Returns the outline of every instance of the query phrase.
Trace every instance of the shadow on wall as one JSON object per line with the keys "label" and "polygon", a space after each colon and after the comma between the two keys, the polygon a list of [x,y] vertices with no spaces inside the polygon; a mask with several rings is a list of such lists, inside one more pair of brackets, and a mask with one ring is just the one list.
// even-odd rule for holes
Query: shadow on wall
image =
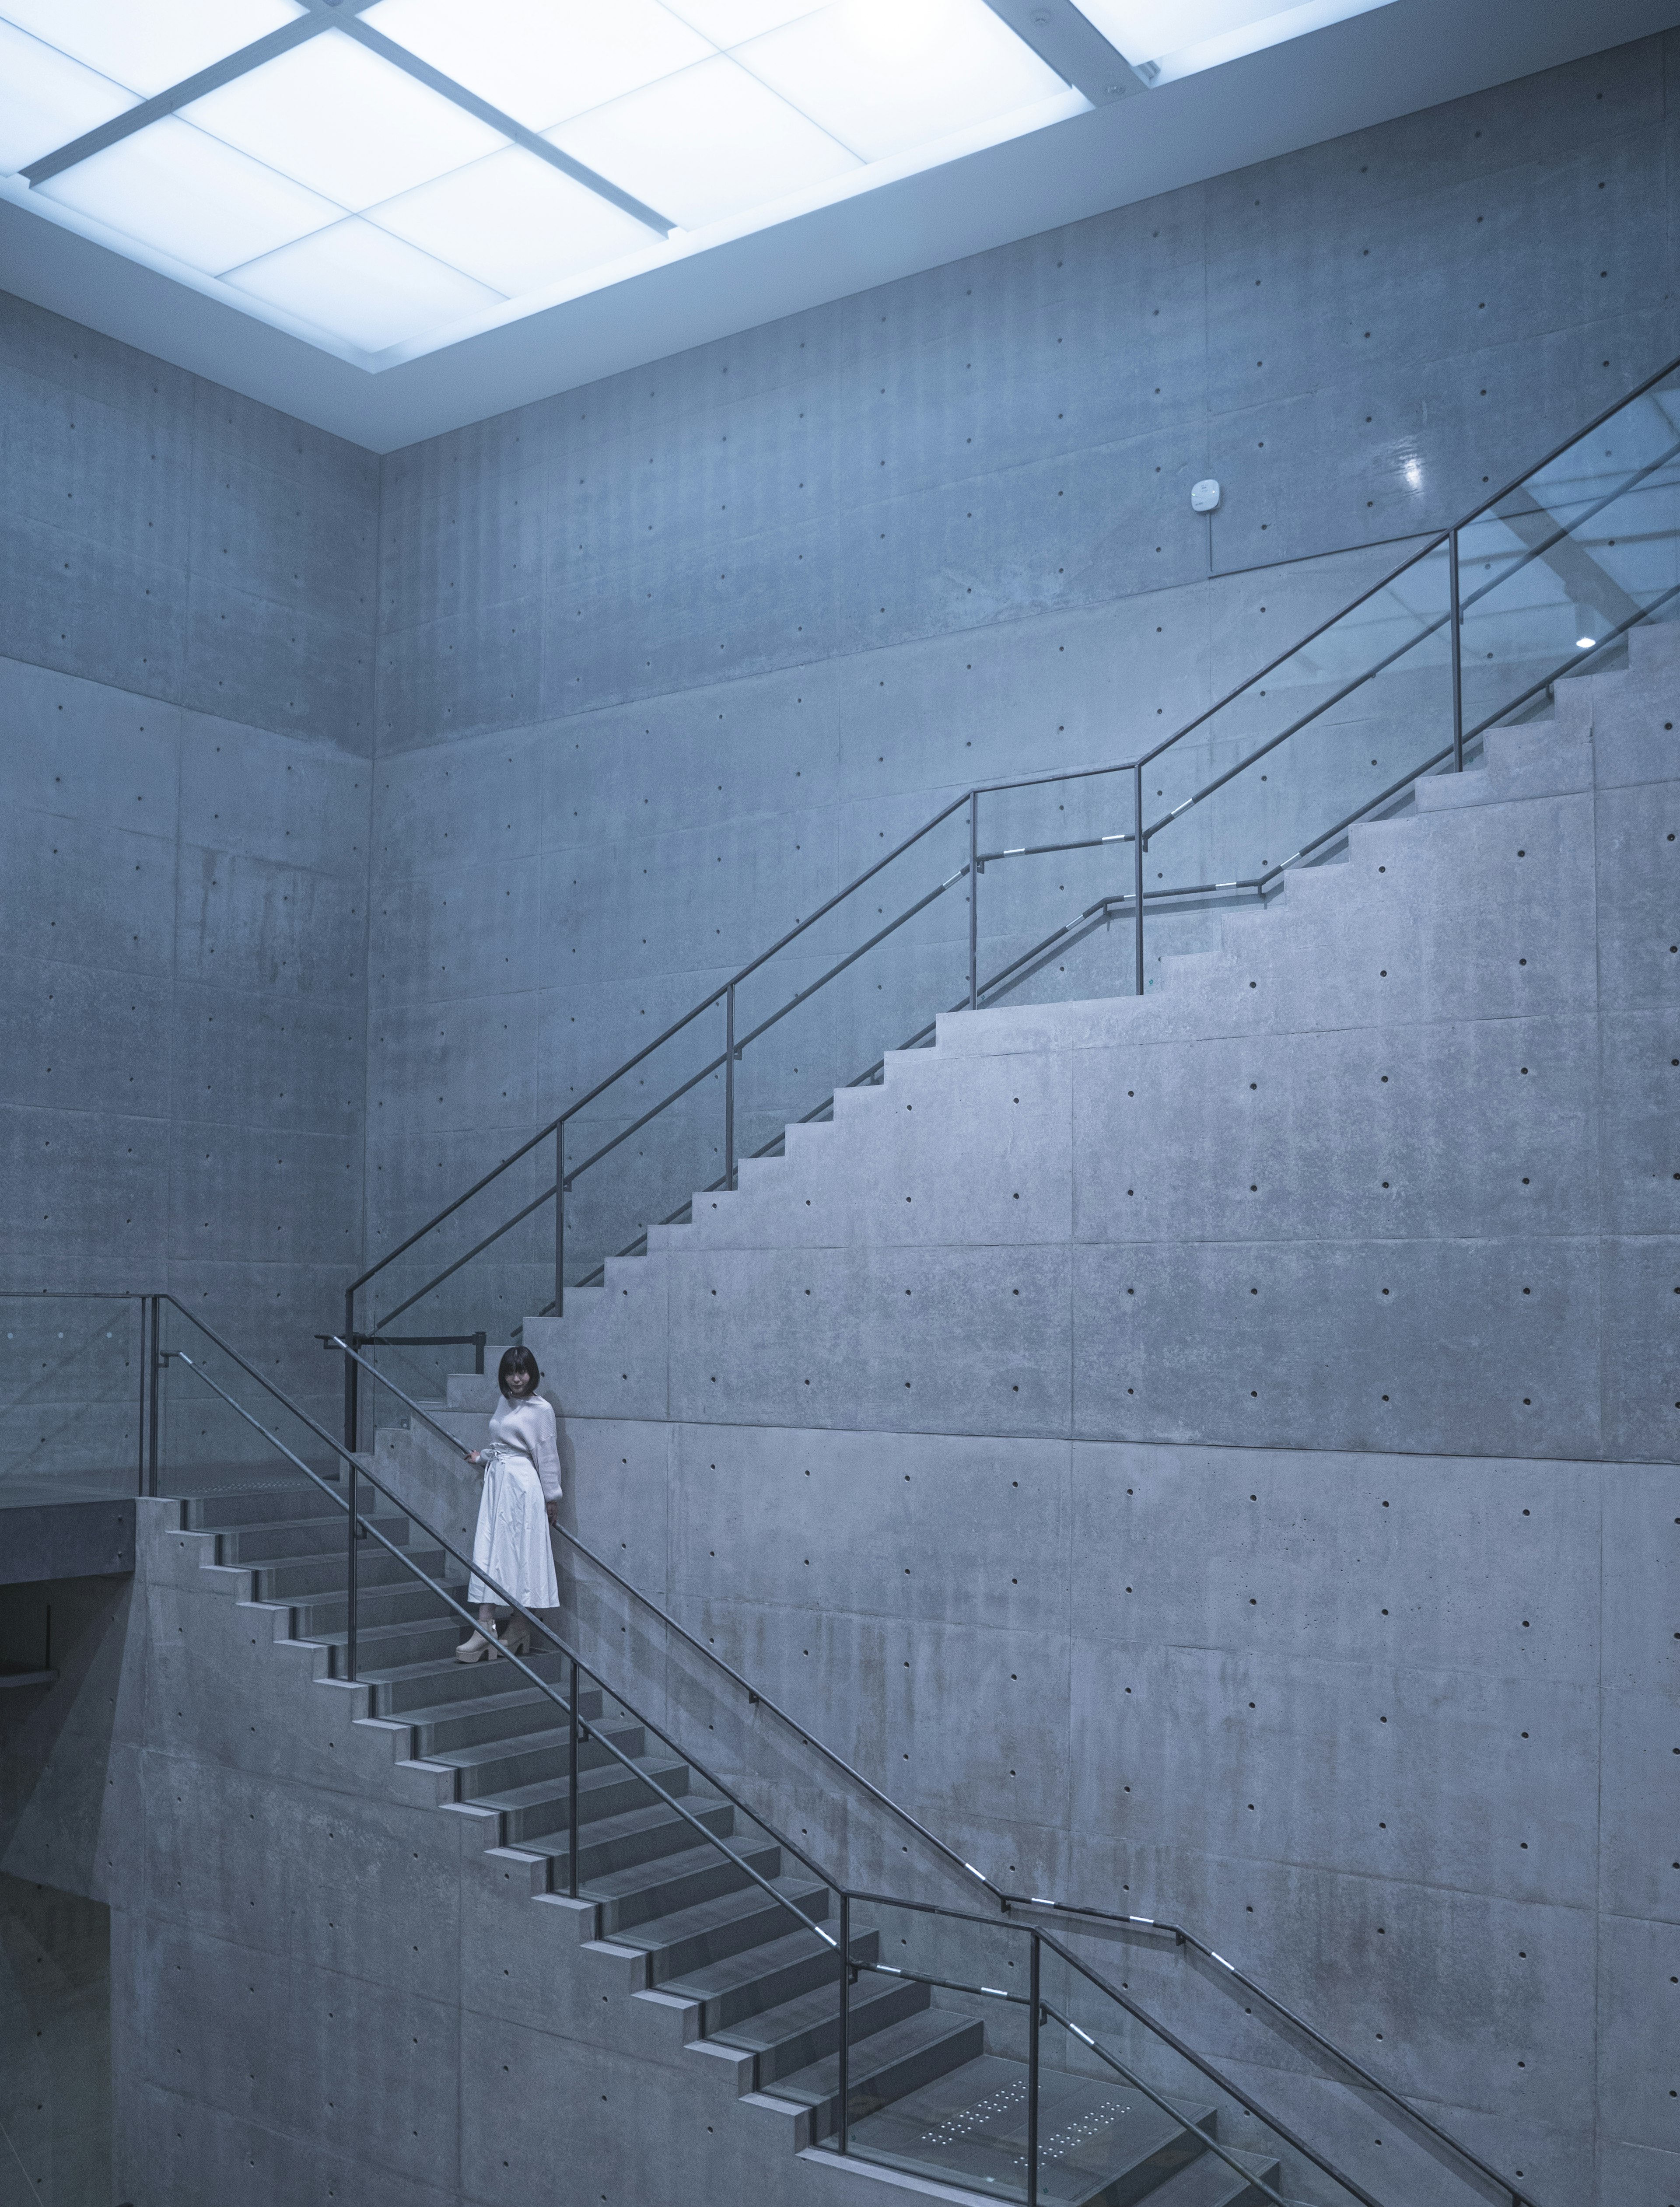
{"label": "shadow on wall", "polygon": [[82,2207],[111,2197],[111,2113],[110,1911],[105,1905],[0,1873],[0,2202],[28,2202],[31,2207]]}

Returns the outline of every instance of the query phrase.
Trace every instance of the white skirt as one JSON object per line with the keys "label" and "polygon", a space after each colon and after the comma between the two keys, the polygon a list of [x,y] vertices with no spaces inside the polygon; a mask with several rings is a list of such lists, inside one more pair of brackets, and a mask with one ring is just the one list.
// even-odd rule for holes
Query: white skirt
{"label": "white skirt", "polygon": [[[473,1550],[475,1570],[466,1597],[471,1606],[504,1602],[509,1595],[529,1609],[557,1608],[559,1598],[551,1538],[541,1484],[534,1464],[522,1451],[493,1448],[487,1456]],[[481,1570],[505,1592],[496,1593],[475,1575]]]}

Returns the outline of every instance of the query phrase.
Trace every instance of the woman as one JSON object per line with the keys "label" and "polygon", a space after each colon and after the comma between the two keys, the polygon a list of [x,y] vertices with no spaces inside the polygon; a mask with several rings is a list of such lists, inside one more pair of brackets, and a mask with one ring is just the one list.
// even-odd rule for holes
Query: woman
{"label": "woman", "polygon": [[499,1599],[478,1575],[480,1571],[528,1610],[558,1606],[558,1588],[548,1528],[557,1521],[561,1485],[554,1409],[535,1393],[541,1378],[533,1352],[521,1345],[503,1354],[497,1377],[501,1398],[490,1420],[490,1446],[468,1459],[485,1467],[473,1552],[474,1571],[467,1600],[478,1605],[479,1629],[457,1648],[456,1660],[463,1663],[494,1658],[499,1648],[522,1654],[529,1645],[529,1626],[523,1618],[511,1617],[505,1638],[495,1633]]}

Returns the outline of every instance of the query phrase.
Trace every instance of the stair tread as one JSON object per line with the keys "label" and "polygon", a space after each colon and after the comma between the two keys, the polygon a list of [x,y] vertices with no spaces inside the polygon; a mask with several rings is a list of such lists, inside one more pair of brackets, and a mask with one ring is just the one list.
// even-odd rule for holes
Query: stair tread
{"label": "stair tread", "polygon": [[666,1983],[663,1989],[678,1995],[703,2001],[715,2000],[779,1969],[835,1952],[813,1932],[802,1927],[791,1933],[739,1953],[697,1967]]}
{"label": "stair tread", "polygon": [[[1025,2062],[983,2054],[856,2121],[848,2141],[862,2155],[989,2190],[1023,2190],[1029,2074]],[[1177,2105],[1172,2115],[1122,2084],[1047,2068],[1041,2072],[1038,2126],[1041,2200],[1071,2204],[1096,2198],[1126,2173],[1159,2165],[1159,2184],[1174,2183],[1206,2157],[1205,2145],[1186,2132],[1189,2121],[1207,2122],[1211,2108]],[[1223,2196],[1241,2197],[1234,2176]],[[932,2010],[947,2022],[960,2020],[951,2011]],[[1217,2186],[1208,2196],[1210,2207],[1223,2197]],[[1186,2202],[1199,2197],[1193,2189],[1178,2196]],[[837,2073],[836,2057],[825,2066]]]}
{"label": "stair tread", "polygon": [[1215,2152],[1204,2152],[1191,2163],[1151,2192],[1147,2198],[1157,2207],[1236,2207],[1252,2196],[1250,2179],[1259,2179],[1275,2186],[1279,2167],[1276,2159],[1245,2152],[1232,2152],[1244,2174],[1239,2174]]}
{"label": "stair tread", "polygon": [[[707,2034],[716,2042],[748,2051],[762,2052],[819,2027],[838,2021],[839,1991],[837,1980]],[[901,1999],[907,1986],[916,1985],[913,1978],[880,1977],[861,1978],[853,1989],[850,2003],[850,2037],[854,2044],[873,2035],[879,2025],[870,2019],[888,2004]]]}
{"label": "stair tread", "polygon": [[[562,1776],[469,1797],[475,1806],[515,1810],[567,1797],[569,1778]],[[616,1761],[591,1767],[579,1772],[579,1796],[633,1775],[650,1776],[661,1783],[668,1773],[686,1769],[681,1762],[651,1762],[639,1757],[630,1773]],[[428,1758],[446,1765],[469,1767],[474,1759],[471,1751],[457,1749]],[[496,1742],[494,1753],[482,1752],[475,1758],[481,1761],[506,1760],[511,1752],[519,1751],[515,1742]],[[695,1796],[686,1796],[687,1806],[720,1805]],[[545,1744],[553,1743],[554,1733],[536,1736]]]}
{"label": "stair tread", "polygon": [[[583,1845],[591,1850],[612,1845],[618,1841],[634,1839],[663,1826],[686,1838],[694,1828],[661,1803],[589,1821]],[[570,1852],[569,1833],[563,1831],[518,1841],[523,1850],[565,1860]],[[695,1798],[692,1803],[696,1815],[702,1818],[730,1809],[727,1803]],[[650,1860],[662,1866],[672,1857],[658,1855]],[[502,1805],[493,1799],[475,1805]],[[709,1851],[696,1847],[687,1851],[697,1854]],[[595,1880],[587,1881],[592,1894]]]}
{"label": "stair tread", "polygon": [[[645,1924],[630,1927],[614,1935],[615,1941],[656,1952],[689,1937],[732,1924],[770,1904],[770,1897],[760,1885],[751,1883],[732,1893],[693,1905]],[[784,1873],[766,1881],[776,1893],[812,1914],[812,1900],[824,1895],[826,1889],[807,1879],[797,1879]]]}
{"label": "stair tread", "polygon": [[[888,2025],[848,2049],[848,2079],[853,2090],[900,2061],[972,2031],[978,2019],[930,2007]],[[766,2094],[809,2107],[818,2106],[838,2092],[839,2060],[837,2052],[761,2088]]]}
{"label": "stair tread", "polygon": [[[678,1852],[655,1857],[647,1861],[592,1876],[586,1881],[589,1898],[604,1900],[623,1900],[708,1869],[719,1861],[719,1845],[698,1842]],[[765,1872],[762,1857],[780,1852],[773,1841],[743,1845],[726,1839],[729,1851]],[[672,1819],[684,1832],[692,1832],[680,1819]]]}

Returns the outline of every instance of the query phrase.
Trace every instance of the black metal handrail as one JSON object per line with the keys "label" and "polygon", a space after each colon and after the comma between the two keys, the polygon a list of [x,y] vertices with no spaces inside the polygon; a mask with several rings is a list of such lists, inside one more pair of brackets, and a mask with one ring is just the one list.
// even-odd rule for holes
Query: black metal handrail
{"label": "black metal handrail", "polygon": [[[294,1467],[347,1512],[349,1573],[348,1683],[357,1683],[355,1593],[359,1540],[370,1538],[470,1625],[479,1629],[470,1609],[380,1530],[377,1522],[362,1513],[354,1487],[364,1479],[446,1555],[463,1565],[529,1630],[545,1638],[572,1666],[572,1695],[569,1700],[512,1649],[501,1648],[499,1660],[505,1660],[565,1714],[578,1736],[577,1680],[584,1678],[602,1687],[636,1724],[668,1748],[743,1815],[828,1887],[834,1883],[809,1856],[736,1795],[690,1753],[595,1673],[542,1618],[513,1597],[482,1568],[466,1558],[346,1450],[338,1450],[350,1468],[350,1490],[342,1494],[199,1366],[183,1349],[171,1354]],[[597,1724],[589,1737],[697,1832],[705,1845],[715,1847],[775,1901],[831,1946],[834,1938],[701,1821],[686,1806],[616,1745]],[[577,1793],[574,1785],[569,1797],[571,1875],[575,1895],[577,1847]],[[272,1385],[262,1382],[290,1414],[329,1439],[310,1418]],[[250,1367],[189,1313],[182,1313],[247,1371]]]}
{"label": "black metal handrail", "polygon": [[[968,1008],[978,1008],[985,991],[978,970],[978,888],[984,865],[1010,857],[1130,843],[1134,864],[1132,891],[1103,900],[1103,916],[1125,910],[1134,930],[1134,988],[1141,995],[1145,985],[1144,929],[1146,908],[1211,894],[1265,893],[1292,866],[1312,857],[1449,759],[1461,769],[1466,745],[1582,662],[1569,659],[1470,731],[1463,726],[1461,633],[1466,612],[1680,454],[1680,442],[1625,473],[1610,490],[1501,565],[1498,577],[1466,595],[1460,590],[1459,547],[1462,535],[1586,438],[1680,369],[1679,359],[1660,368],[1450,526],[1438,532],[1382,577],[1217,700],[1135,758],[974,784],[793,926],[358,1277],[347,1292],[344,1334],[356,1331],[355,1295],[543,1141],[556,1141],[554,1182],[377,1321],[376,1331],[426,1296],[549,1201],[555,1205],[554,1312],[564,1312],[565,1199],[575,1180],[720,1068],[725,1074],[725,1169],[715,1187],[735,1187],[734,1074],[744,1049],[960,880],[970,880]],[[1166,828],[1443,628],[1450,626],[1454,733],[1451,744],[1259,876],[1152,891],[1144,887],[1144,854]],[[1268,677],[1444,547],[1449,553],[1450,606],[1391,651],[1150,824],[1144,822],[1142,771],[1217,717]],[[734,1031],[735,996],[742,984],[877,875],[966,808],[969,828],[967,864],[743,1036]],[[1127,832],[982,853],[978,844],[978,808],[980,797],[1117,775],[1132,776],[1132,823]],[[721,1004],[726,1011],[725,1050],[569,1169],[564,1156],[568,1124],[678,1034]],[[1599,651],[1680,594],[1671,592],[1618,623],[1595,647]],[[355,1438],[355,1376],[347,1364],[345,1379],[347,1438]]]}
{"label": "black metal handrail", "polygon": [[[1030,1926],[999,1926],[995,1921],[944,1905],[851,1887],[823,1870],[804,1850],[799,1849],[660,1727],[644,1717],[623,1695],[607,1684],[541,1618],[513,1598],[481,1568],[472,1564],[350,1452],[338,1447],[314,1421],[170,1295],[158,1299],[168,1302],[268,1392],[290,1414],[336,1448],[350,1467],[350,1486],[343,1492],[324,1479],[254,1414],[207,1373],[185,1349],[176,1349],[170,1354],[326,1496],[345,1510],[351,1584],[354,1588],[359,1540],[370,1539],[468,1624],[475,1623],[470,1609],[454,1594],[446,1581],[433,1576],[384,1532],[375,1518],[362,1512],[356,1486],[363,1478],[445,1554],[464,1566],[495,1593],[499,1606],[507,1607],[529,1628],[541,1634],[571,1665],[571,1693],[569,1697],[511,1649],[503,1649],[502,1657],[567,1719],[574,1746],[580,1737],[590,1739],[679,1817],[692,1827],[702,1844],[721,1854],[746,1878],[840,1955],[840,2049],[843,2066],[848,2034],[849,1988],[853,1971],[870,1965],[852,1963],[850,1935],[850,1911],[852,1902],[906,1910],[954,1922],[967,1922],[990,1930],[1018,1931],[1030,1940],[1035,2042],[1032,2070],[1037,2074],[1036,2034],[1041,2016],[1049,2016],[1079,2038],[1098,2058],[1165,2112],[1195,2132],[1204,2144],[1248,2180],[1278,2207],[1290,2207],[1280,2193],[1242,2167],[1211,2132],[1188,2120],[1163,2096],[1081,2027],[1037,1996],[1041,1950],[1047,1948],[1187,2063],[1364,2207],[1384,2207],[1382,2203],[1242,2087],[1235,2084],[1124,1991],[1114,1986],[1051,1935]],[[841,1919],[840,1936],[829,1932],[716,1833],[713,1833],[679,1797],[667,1791],[613,1741],[599,1721],[591,1724],[580,1716],[579,1681],[599,1684],[636,1725],[665,1743],[720,1794],[836,1896]],[[569,1861],[572,1896],[577,1898],[578,1850],[577,1791],[575,1778],[569,1791]],[[927,1978],[914,1971],[907,1973],[919,1981],[982,1997],[1012,1997],[998,1989],[964,1984],[955,1980]],[[1029,2158],[1028,2207],[1037,2207],[1038,2183],[1035,2093],[1031,2122],[1035,2136]],[[838,2133],[842,2154],[847,2146],[846,2084],[841,2085]],[[1534,2207],[1534,2203],[1513,2189],[1510,2193],[1512,2207]],[[874,1797],[896,1808],[866,1781],[859,1780]],[[352,1644],[349,1681],[355,1684],[356,1666]],[[936,1839],[933,1843],[953,1861],[960,1860]],[[470,1453],[444,1434],[463,1456]],[[353,1600],[350,1611],[352,1636],[355,1629]],[[637,1590],[619,1580],[633,1594]]]}
{"label": "black metal handrail", "polygon": [[[1037,2031],[1041,2015],[1067,2027],[1109,2066],[1165,2111],[1183,2119],[1160,2094],[1076,2023],[1039,1997],[1039,1953],[1050,1951],[1365,2207],[1381,2207],[1358,2183],[1052,1935],[1031,1923],[983,1917],[948,1905],[852,1888],[836,1879],[661,1727],[642,1714],[541,1618],[516,1600],[416,1512],[390,1486],[199,1317],[168,1292],[123,1291],[81,1298],[57,1291],[56,1299],[135,1301],[150,1307],[152,1355],[189,1372],[308,1482],[345,1512],[347,1546],[346,1682],[356,1683],[356,1593],[359,1542],[371,1540],[469,1628],[476,1620],[446,1579],[434,1576],[386,1534],[358,1492],[362,1480],[440,1552],[492,1589],[499,1601],[571,1666],[569,1696],[509,1648],[501,1656],[567,1720],[572,1747],[573,1780],[569,1795],[569,1881],[574,1897],[578,1886],[577,1746],[589,1739],[783,1910],[841,1956],[840,2150],[846,2150],[847,2128],[846,2065],[850,1979],[862,1968],[876,1969],[972,1995],[1019,2000],[998,1989],[853,1961],[849,1916],[852,1902],[905,1910],[1029,1939],[1034,2038],[1029,2072],[1037,2078]],[[1496,2189],[1510,2207],[1537,2207],[1531,2196],[1498,2174],[1189,1932],[1155,1919],[1083,1908],[1043,1897],[1007,1894],[810,1734],[573,1535],[558,1528],[572,1548],[746,1693],[752,1704],[768,1708],[838,1772],[989,1892],[1007,1919],[1027,1909],[1166,1936],[1210,1960],[1410,2124],[1420,2126],[1443,2150]],[[661,1743],[838,1899],[840,1936],[810,1917],[619,1748],[601,1723],[581,1716],[579,1681],[598,1684],[631,1723]],[[346,1484],[325,1477],[182,1348],[161,1349],[159,1323],[165,1304],[349,1468]],[[1029,2203],[1038,2201],[1036,2080],[1029,2117]],[[395,1387],[391,1389],[457,1453],[471,1453]],[[1217,2138],[1191,2123],[1205,2146],[1230,2162]],[[1278,2198],[1250,2172],[1250,2180],[1270,2198]]]}
{"label": "black metal handrail", "polygon": [[[1040,1910],[1130,1933],[1145,1932],[1166,1937],[1217,1965],[1229,1979],[1353,2076],[1362,2089],[1377,2094],[1407,2122],[1420,2127],[1507,2198],[1513,2207],[1536,2207],[1531,2198],[1322,2033],[1191,1932],[1175,1923],[1008,1891],[952,1848],[798,1722],[566,1528],[555,1526],[558,1535],[664,1628],[674,1634],[746,1695],[750,1704],[769,1711],[848,1782],[858,1787],[942,1857],[947,1864],[976,1880],[997,1901],[1005,1917]],[[469,1460],[472,1452],[425,1409],[368,1361],[360,1359],[370,1373],[458,1456]],[[852,1890],[849,1898],[995,1926],[994,1919],[968,1916],[947,1905]],[[1107,1991],[1111,1989],[1085,1964],[1050,1939],[1048,1944]],[[1211,2078],[1217,2076],[1193,2050],[1174,2046]],[[1239,2089],[1219,2077],[1221,2087],[1241,2097]],[[1286,2138],[1290,2135],[1271,2117],[1264,2116]],[[1362,2201],[1367,2196],[1348,2185]]]}

